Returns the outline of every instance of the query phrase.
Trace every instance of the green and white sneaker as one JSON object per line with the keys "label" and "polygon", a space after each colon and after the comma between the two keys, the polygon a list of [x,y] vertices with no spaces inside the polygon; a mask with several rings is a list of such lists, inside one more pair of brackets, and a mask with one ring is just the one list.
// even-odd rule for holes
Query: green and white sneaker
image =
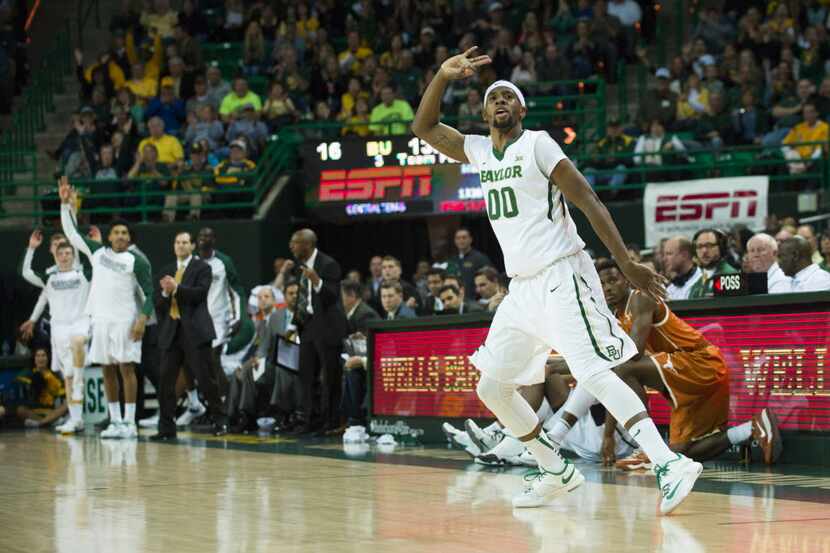
{"label": "green and white sneaker", "polygon": [[514,497],[512,502],[514,508],[533,508],[548,504],[557,497],[573,490],[580,486],[586,480],[581,472],[569,461],[565,459],[565,465],[562,471],[556,473],[547,471],[542,468],[528,472],[523,478],[527,484],[525,489],[521,495]]}
{"label": "green and white sneaker", "polygon": [[681,504],[691,491],[696,481],[703,469],[702,465],[678,453],[676,458],[661,465],[655,464],[653,471],[657,478],[657,483],[661,493],[660,513],[664,515],[669,514]]}

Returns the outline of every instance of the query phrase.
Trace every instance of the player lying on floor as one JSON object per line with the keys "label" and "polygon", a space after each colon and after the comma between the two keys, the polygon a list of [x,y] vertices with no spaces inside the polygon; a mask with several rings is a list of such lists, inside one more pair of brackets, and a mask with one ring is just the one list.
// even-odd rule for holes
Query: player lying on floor
{"label": "player lying on floor", "polygon": [[[697,461],[715,458],[733,445],[745,444],[754,439],[762,449],[764,463],[773,464],[781,455],[782,443],[776,414],[766,407],[745,423],[727,429],[729,402],[728,371],[721,352],[700,333],[674,314],[665,303],[657,301],[633,289],[613,261],[603,261],[596,266],[607,303],[636,345],[639,353],[635,358],[615,368],[615,372],[647,403],[645,387],[661,392],[671,406],[669,447]],[[586,413],[595,399],[578,386],[564,407],[561,419],[555,422],[549,434],[552,440],[561,442],[574,424]],[[555,372],[567,373],[567,366],[561,358],[548,367]],[[613,463],[613,451],[610,443],[603,447],[604,461]],[[605,435],[610,437],[615,423],[609,415],[607,423],[611,428]]]}
{"label": "player lying on floor", "polygon": [[[449,441],[472,456],[477,464],[536,466],[536,461],[520,440],[507,434],[498,421],[482,429],[473,420],[467,419],[464,430],[457,429],[445,422],[442,427]],[[578,420],[572,430],[561,444],[562,448],[587,461],[599,462],[603,459],[601,449],[604,443],[613,444],[616,457],[626,457],[634,451],[635,443],[624,429],[617,424],[612,440],[605,440],[605,430],[606,410],[596,401],[587,414]],[[564,405],[572,391],[567,378],[557,374],[549,374],[544,384],[520,388],[520,392],[536,412],[545,429],[561,418]]]}

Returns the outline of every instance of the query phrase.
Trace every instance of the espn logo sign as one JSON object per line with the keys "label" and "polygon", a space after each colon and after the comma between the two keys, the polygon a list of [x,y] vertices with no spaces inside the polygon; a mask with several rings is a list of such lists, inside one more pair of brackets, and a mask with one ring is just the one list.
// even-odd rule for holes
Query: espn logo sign
{"label": "espn logo sign", "polygon": [[714,192],[682,194],[684,195],[670,194],[658,195],[656,200],[655,223],[686,221],[696,221],[705,222],[714,220],[731,219],[746,217],[751,218],[756,217],[758,206],[758,192],[754,190],[735,190],[731,192]]}
{"label": "espn logo sign", "polygon": [[326,170],[321,172],[319,195],[319,202],[346,201],[376,201],[394,199],[407,199],[431,196],[431,167],[413,166],[411,167],[387,167],[344,170]]}

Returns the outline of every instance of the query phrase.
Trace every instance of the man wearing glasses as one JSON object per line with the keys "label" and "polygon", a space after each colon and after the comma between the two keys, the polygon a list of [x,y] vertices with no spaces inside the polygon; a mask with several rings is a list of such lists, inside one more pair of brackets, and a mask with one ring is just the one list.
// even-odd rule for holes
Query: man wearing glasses
{"label": "man wearing glasses", "polygon": [[704,273],[692,288],[689,295],[690,299],[710,297],[713,295],[713,283],[715,275],[739,273],[740,272],[729,264],[724,257],[727,249],[727,239],[724,233],[715,229],[704,229],[697,232],[694,237],[694,242],[698,264]]}

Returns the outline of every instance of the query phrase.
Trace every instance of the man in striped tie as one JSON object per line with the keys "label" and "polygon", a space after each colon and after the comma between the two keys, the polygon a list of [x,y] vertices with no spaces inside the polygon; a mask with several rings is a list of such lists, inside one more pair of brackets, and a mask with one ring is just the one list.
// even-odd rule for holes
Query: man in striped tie
{"label": "man in striped tie", "polygon": [[161,373],[159,397],[160,413],[158,432],[150,440],[161,441],[176,439],[175,413],[176,405],[175,384],[181,366],[197,380],[199,390],[207,402],[208,411],[214,421],[214,434],[219,435],[226,433],[227,422],[222,410],[216,379],[210,368],[211,342],[215,337],[215,332],[207,304],[207,296],[212,280],[212,268],[204,261],[192,256],[193,244],[191,236],[188,232],[181,232],[175,237],[174,248],[176,263],[165,267],[161,272],[160,289],[156,293],[156,308],[159,320],[159,347],[161,351]]}

